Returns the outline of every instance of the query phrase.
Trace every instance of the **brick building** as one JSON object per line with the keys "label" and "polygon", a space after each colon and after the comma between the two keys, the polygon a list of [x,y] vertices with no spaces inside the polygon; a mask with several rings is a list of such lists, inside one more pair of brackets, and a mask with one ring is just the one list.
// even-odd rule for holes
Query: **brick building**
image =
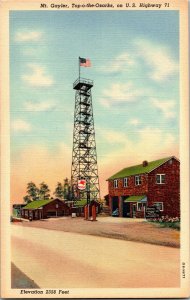
{"label": "brick building", "polygon": [[108,179],[109,203],[110,213],[118,209],[120,217],[136,217],[145,218],[145,211],[147,207],[156,206],[160,211],[161,215],[172,217],[180,217],[180,163],[178,159],[173,156],[171,157],[165,158],[149,162],[145,161],[140,165],[128,167],[123,169],[109,178]]}
{"label": "brick building", "polygon": [[70,208],[62,201],[58,199],[53,199],[49,200],[39,200],[33,201],[29,203],[21,209],[21,214],[22,218],[26,218],[27,219],[31,218],[33,220],[37,220],[46,218],[51,217],[55,217],[69,215],[70,213]]}

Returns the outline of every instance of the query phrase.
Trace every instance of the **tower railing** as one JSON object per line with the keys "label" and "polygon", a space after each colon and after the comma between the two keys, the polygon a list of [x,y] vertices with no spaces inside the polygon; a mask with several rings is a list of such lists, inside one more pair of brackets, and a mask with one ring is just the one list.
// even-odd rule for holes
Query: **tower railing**
{"label": "tower railing", "polygon": [[82,84],[92,87],[93,85],[93,81],[92,80],[79,77],[73,84],[73,89],[78,89],[78,88],[81,84],[84,85]]}

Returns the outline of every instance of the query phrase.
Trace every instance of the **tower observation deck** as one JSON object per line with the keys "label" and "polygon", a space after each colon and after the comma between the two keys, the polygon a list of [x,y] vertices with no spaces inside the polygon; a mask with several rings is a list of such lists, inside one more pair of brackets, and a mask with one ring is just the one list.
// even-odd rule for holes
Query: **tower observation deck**
{"label": "tower observation deck", "polygon": [[[75,96],[74,128],[73,131],[73,142],[72,163],[71,178],[72,186],[73,190],[74,200],[87,200],[87,205],[93,200],[97,201],[100,197],[97,158],[95,137],[94,120],[93,116],[92,97],[91,90],[93,86],[93,81],[91,80],[79,77],[73,84],[73,89],[76,91]],[[86,188],[82,190],[78,188],[78,182],[83,179],[86,183]]]}

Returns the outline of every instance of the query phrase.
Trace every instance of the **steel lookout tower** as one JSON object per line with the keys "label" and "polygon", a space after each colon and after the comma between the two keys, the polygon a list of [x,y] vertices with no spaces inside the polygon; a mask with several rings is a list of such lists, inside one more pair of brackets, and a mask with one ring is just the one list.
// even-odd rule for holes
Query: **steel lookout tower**
{"label": "steel lookout tower", "polygon": [[92,99],[92,95],[91,90],[93,86],[93,81],[89,79],[82,78],[80,75],[80,67],[90,67],[91,63],[89,59],[79,58],[79,76],[77,80],[73,83],[73,89],[76,91],[75,96],[74,126],[73,133],[73,144],[72,161],[71,180],[72,184],[73,194],[74,201],[86,200],[88,205],[92,200],[98,201],[100,197],[99,180],[98,174],[97,157],[95,137],[94,120],[93,114]]}

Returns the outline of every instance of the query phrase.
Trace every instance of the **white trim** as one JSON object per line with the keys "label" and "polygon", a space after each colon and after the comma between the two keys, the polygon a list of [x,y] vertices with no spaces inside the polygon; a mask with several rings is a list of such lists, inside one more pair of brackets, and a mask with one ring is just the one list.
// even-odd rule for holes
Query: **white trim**
{"label": "white trim", "polygon": [[118,179],[114,179],[113,183],[114,187],[114,188],[118,188]]}
{"label": "white trim", "polygon": [[124,177],[123,180],[123,187],[128,187],[128,177]]}
{"label": "white trim", "polygon": [[160,209],[160,211],[164,211],[164,203],[161,201],[157,201],[159,202],[153,202],[153,204],[161,204],[162,205],[162,209]]}
{"label": "white trim", "polygon": [[146,203],[144,202],[137,202],[137,211],[142,211],[142,209],[139,209],[139,204],[141,204],[144,209],[146,207]]}
{"label": "white trim", "polygon": [[[161,176],[164,176],[166,177],[166,174],[162,173],[164,174],[158,173],[160,174],[156,174],[156,184],[165,184],[165,182],[161,182],[162,181],[161,179],[162,177]],[[158,182],[157,181],[157,176],[160,176],[160,180],[160,182]]]}
{"label": "white trim", "polygon": [[[135,186],[138,186],[142,184],[141,177],[141,175],[135,175]],[[136,179],[138,176],[138,184],[136,184]],[[140,183],[139,184],[139,182],[140,182]]]}

